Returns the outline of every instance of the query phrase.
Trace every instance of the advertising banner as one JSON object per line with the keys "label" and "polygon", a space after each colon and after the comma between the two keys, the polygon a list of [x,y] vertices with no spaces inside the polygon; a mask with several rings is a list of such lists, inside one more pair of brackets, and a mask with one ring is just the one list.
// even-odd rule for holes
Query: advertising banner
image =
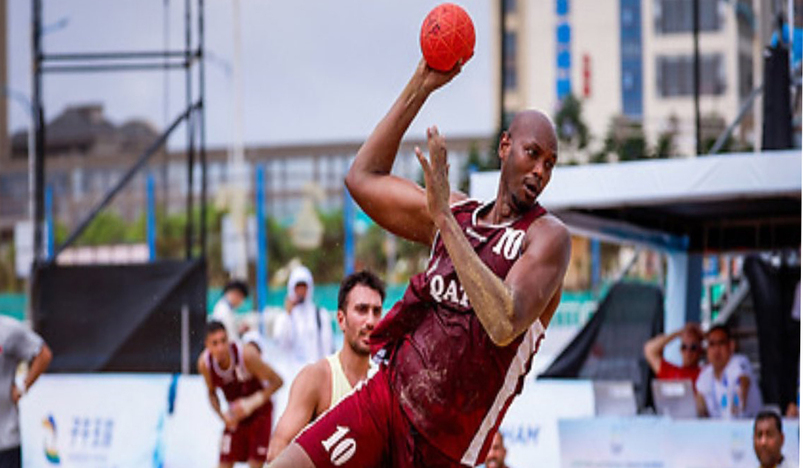
{"label": "advertising banner", "polygon": [[200,376],[183,376],[136,374],[84,374],[60,375],[43,375],[20,402],[23,465],[27,468],[80,467],[90,468],[197,467],[216,467],[222,424],[212,410],[207,398],[205,385]]}
{"label": "advertising banner", "polygon": [[544,380],[536,380],[528,379],[520,395],[512,403],[500,427],[507,451],[507,464],[514,467],[540,466],[547,467],[560,467],[560,451],[558,439],[558,420],[564,418],[586,418],[594,415],[593,387],[590,381],[566,379]]}
{"label": "advertising banner", "polygon": [[[753,448],[752,420],[719,421],[715,420],[673,420],[661,417],[640,416],[632,418],[598,418],[563,420],[559,423],[561,467],[566,468],[625,468],[754,468],[759,465]],[[783,427],[785,442],[782,453],[797,464],[799,457],[799,422],[795,420],[784,420]]]}

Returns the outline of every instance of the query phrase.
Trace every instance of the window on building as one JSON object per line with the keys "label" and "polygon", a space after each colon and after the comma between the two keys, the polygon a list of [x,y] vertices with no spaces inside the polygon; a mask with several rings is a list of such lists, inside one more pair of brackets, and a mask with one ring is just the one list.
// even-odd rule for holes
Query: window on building
{"label": "window on building", "polygon": [[752,38],[755,32],[756,20],[751,1],[749,0],[738,0],[735,6],[735,10],[738,30],[741,37]]}
{"label": "window on building", "polygon": [[[679,33],[687,33],[693,31],[693,0],[654,0],[655,10],[655,28],[657,32],[662,34]],[[722,25],[719,11],[719,0],[699,0],[699,31],[718,31]]]}
{"label": "window on building", "polygon": [[563,16],[568,14],[570,6],[569,5],[569,0],[556,0],[556,14],[559,16]]}
{"label": "window on building", "polygon": [[517,87],[517,62],[516,58],[517,54],[517,36],[515,31],[506,31],[504,38],[504,78],[503,76],[505,90],[515,90]]}
{"label": "window on building", "polygon": [[[677,97],[693,95],[694,89],[693,56],[659,56],[656,60],[656,71],[658,94],[662,97]],[[724,62],[720,54],[702,55],[700,59],[700,95],[721,95],[726,89]]]}
{"label": "window on building", "polygon": [[738,72],[739,76],[739,92],[740,98],[745,98],[751,93],[754,85],[753,66],[752,56],[748,55],[742,53],[739,57],[739,68]]}
{"label": "window on building", "polygon": [[516,0],[502,0],[503,2],[504,13],[512,13],[516,11],[516,4],[517,4]]}

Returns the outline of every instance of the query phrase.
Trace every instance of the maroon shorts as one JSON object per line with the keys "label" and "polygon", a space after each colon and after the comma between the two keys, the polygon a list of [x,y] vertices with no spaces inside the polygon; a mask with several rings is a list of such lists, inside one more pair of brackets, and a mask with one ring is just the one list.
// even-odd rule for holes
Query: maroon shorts
{"label": "maroon shorts", "polygon": [[309,456],[317,468],[326,467],[360,468],[385,467],[401,468],[412,467],[461,467],[459,463],[450,460],[418,433],[404,414],[395,395],[390,389],[387,368],[383,365],[373,377],[359,386],[353,393],[326,412],[313,424],[307,427],[295,440]]}
{"label": "maroon shorts", "polygon": [[248,418],[240,422],[234,431],[225,428],[222,438],[220,449],[220,462],[230,463],[237,462],[246,462],[250,460],[265,461],[271,434],[272,414],[272,404],[268,402]]}

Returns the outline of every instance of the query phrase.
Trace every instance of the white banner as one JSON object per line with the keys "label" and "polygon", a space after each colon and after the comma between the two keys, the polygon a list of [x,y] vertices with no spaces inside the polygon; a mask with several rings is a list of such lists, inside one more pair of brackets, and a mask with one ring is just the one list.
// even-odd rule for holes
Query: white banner
{"label": "white banner", "polygon": [[205,384],[199,376],[181,376],[174,387],[171,375],[126,374],[43,375],[21,401],[21,425],[23,464],[26,468],[81,467],[89,468],[198,467],[213,467],[217,465],[219,441],[223,425],[212,410],[206,396]]}
{"label": "white banner", "polygon": [[511,466],[518,467],[538,466],[547,467],[560,467],[560,456],[558,432],[558,420],[564,418],[582,418],[594,416],[594,396],[591,381],[564,379],[534,381],[528,377],[522,392],[511,405],[500,427],[507,451],[506,463]]}
{"label": "white banner", "polygon": [[[567,420],[559,422],[561,461],[562,468],[596,467],[621,468],[755,468],[758,463],[753,447],[751,420],[729,421],[707,420],[672,420],[667,418],[643,416],[632,418],[602,418]],[[797,464],[799,460],[799,422],[795,420],[784,420],[783,425],[785,440],[782,453]]]}

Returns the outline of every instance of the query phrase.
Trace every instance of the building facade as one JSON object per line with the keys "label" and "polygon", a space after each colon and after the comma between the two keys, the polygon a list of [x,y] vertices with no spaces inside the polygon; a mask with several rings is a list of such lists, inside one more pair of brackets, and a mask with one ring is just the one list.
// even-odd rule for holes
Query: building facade
{"label": "building facade", "polygon": [[[157,131],[146,122],[134,120],[118,126],[105,119],[101,105],[72,106],[46,125],[46,185],[52,192],[54,219],[69,228],[75,227],[121,178],[158,136]],[[256,166],[263,166],[265,175],[267,214],[283,221],[291,221],[307,197],[313,196],[319,209],[326,211],[342,208],[344,192],[343,179],[362,141],[288,146],[255,146],[245,148],[246,174],[243,180],[233,180],[236,176],[229,171],[229,148],[211,148],[207,150],[208,202],[225,205],[229,186],[245,187],[253,207]],[[146,205],[146,177],[152,175],[158,204],[171,213],[184,212],[189,188],[187,156],[182,150],[153,155],[145,170],[139,172],[115,198],[110,209],[128,220],[135,220],[144,213]],[[0,165],[0,232],[10,235],[16,223],[28,218],[28,183],[27,132],[18,132],[12,136],[12,148]],[[449,142],[450,175],[452,186],[457,187],[465,174],[469,151],[489,146],[488,136],[450,137]],[[425,140],[404,140],[393,171],[398,175],[415,180],[421,180],[420,167],[413,148],[426,146]],[[193,196],[197,207],[201,193],[201,168],[197,155],[193,169]]]}
{"label": "building facade", "polygon": [[[552,0],[544,2],[529,2],[521,0],[498,0],[504,2],[495,10],[503,11],[505,51],[504,64],[504,95],[504,109],[507,115],[531,106],[555,116],[563,98],[570,93],[582,101],[584,119],[593,136],[592,147],[600,148],[614,116],[623,116],[642,125],[649,143],[654,144],[662,133],[673,133],[676,153],[687,156],[695,154],[693,71],[692,0]],[[761,54],[771,28],[773,9],[766,0],[699,0],[700,28],[699,40],[701,72],[700,89],[700,111],[702,119],[703,141],[715,139],[737,115],[742,103],[761,80],[762,70]],[[734,139],[744,147],[760,141],[760,122],[756,122],[757,113],[747,114],[734,134]],[[501,35],[497,34],[494,50],[500,50]],[[493,20],[499,26],[499,12]]]}

